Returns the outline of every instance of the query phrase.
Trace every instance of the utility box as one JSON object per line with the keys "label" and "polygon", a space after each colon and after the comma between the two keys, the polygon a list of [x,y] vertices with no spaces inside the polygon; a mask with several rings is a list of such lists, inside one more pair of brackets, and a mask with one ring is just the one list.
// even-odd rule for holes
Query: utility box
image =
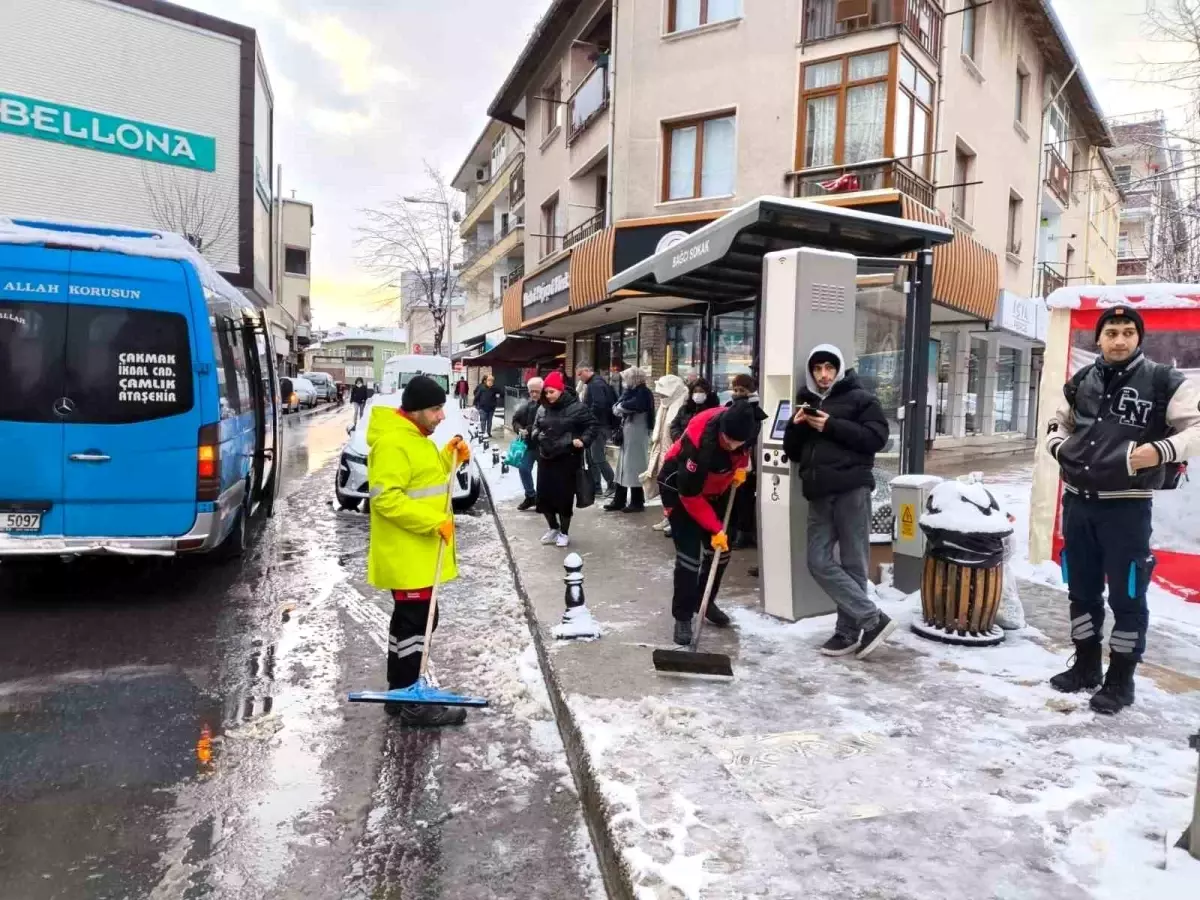
{"label": "utility box", "polygon": [[928,475],[904,475],[894,478],[890,483],[892,504],[895,517],[893,580],[893,586],[908,595],[921,589],[925,549],[925,539],[918,522],[930,493],[944,479]]}

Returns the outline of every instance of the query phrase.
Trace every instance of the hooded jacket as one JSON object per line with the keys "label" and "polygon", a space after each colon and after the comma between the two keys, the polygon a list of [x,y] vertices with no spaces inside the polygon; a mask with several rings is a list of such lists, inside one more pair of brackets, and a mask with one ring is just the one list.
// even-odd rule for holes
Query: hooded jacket
{"label": "hooded jacket", "polygon": [[[805,367],[806,385],[796,396],[796,408],[806,404],[812,409],[827,413],[829,417],[823,433],[806,424],[787,423],[784,438],[784,452],[798,466],[804,496],[810,500],[863,488],[875,489],[874,469],[876,454],[886,446],[890,429],[878,400],[862,387],[854,370],[846,368],[844,356],[838,347],[827,344],[814,348]],[[811,374],[811,358],[819,352],[831,353],[839,360],[838,374],[830,389],[823,395]]]}
{"label": "hooded jacket", "polygon": [[704,411],[693,417],[683,435],[667,452],[659,480],[665,514],[669,516],[678,503],[700,528],[713,535],[723,530],[723,522],[713,507],[730,489],[736,470],[748,468],[751,449],[749,443],[734,451],[727,451],[720,444],[721,417],[727,410],[719,406]]}
{"label": "hooded jacket", "polygon": [[1130,458],[1135,447],[1149,443],[1157,450],[1161,464],[1186,462],[1189,457],[1200,453],[1200,386],[1172,367],[1155,363],[1139,352],[1129,361],[1118,366],[1099,360],[1068,383],[1048,428],[1047,448],[1060,466],[1066,490],[1090,498],[1113,499],[1146,499],[1165,482],[1163,465],[1134,472]]}
{"label": "hooded jacket", "polygon": [[657,478],[665,460],[665,455],[675,441],[670,432],[670,427],[688,395],[686,383],[676,375],[669,374],[661,377],[656,382],[654,392],[658,405],[658,411],[650,437],[650,448],[647,471],[641,474],[640,479],[647,498],[652,498],[658,495],[658,485]]}
{"label": "hooded jacket", "polygon": [[[449,475],[454,467],[453,449],[448,446],[442,450],[405,415],[394,408],[378,405],[372,412],[367,431],[368,455],[368,480],[370,487],[370,538],[368,554],[368,580],[373,586],[388,590],[421,590],[433,584],[440,541],[436,529],[448,516]],[[456,578],[455,542],[453,538],[443,558],[441,577],[443,582]]]}

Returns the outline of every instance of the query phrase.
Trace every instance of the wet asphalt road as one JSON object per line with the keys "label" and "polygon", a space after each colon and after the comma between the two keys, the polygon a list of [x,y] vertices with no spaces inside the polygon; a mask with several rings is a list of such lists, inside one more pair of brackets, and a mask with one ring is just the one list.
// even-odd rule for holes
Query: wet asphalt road
{"label": "wet asphalt road", "polygon": [[434,659],[440,681],[490,696],[494,708],[474,713],[468,726],[445,734],[403,730],[376,706],[344,703],[347,689],[381,686],[389,598],[365,584],[366,517],[330,507],[335,458],[350,418],[342,411],[287,422],[284,499],[245,560],[220,567],[205,559],[158,561],[84,560],[26,568],[0,564],[0,900],[106,900],[120,898],[506,898],[590,898],[603,896],[574,790],[531,653],[525,624],[486,501],[459,520],[461,580],[448,587]]}

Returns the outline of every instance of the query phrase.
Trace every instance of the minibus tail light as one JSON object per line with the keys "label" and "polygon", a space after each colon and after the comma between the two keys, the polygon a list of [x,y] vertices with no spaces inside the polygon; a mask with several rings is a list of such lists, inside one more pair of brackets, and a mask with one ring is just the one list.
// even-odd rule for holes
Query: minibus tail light
{"label": "minibus tail light", "polygon": [[220,495],[220,434],[219,424],[214,423],[201,427],[199,435],[197,457],[197,474],[198,478],[197,501],[216,502]]}

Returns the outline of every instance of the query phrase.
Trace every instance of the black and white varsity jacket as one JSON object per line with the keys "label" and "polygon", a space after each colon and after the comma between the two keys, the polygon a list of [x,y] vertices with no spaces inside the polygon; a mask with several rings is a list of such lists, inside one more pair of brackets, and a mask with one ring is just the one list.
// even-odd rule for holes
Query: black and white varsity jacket
{"label": "black and white varsity jacket", "polygon": [[[1150,498],[1154,490],[1163,486],[1165,464],[1186,462],[1191,456],[1200,454],[1200,385],[1172,367],[1155,363],[1140,353],[1124,365],[1114,366],[1100,360],[1089,368],[1077,386],[1069,382],[1048,427],[1047,448],[1060,466],[1066,490],[1088,498]],[[1158,451],[1160,465],[1134,472],[1130,457],[1136,447],[1149,443]],[[1167,400],[1163,415],[1161,400],[1156,410],[1156,386],[1165,388]]]}

